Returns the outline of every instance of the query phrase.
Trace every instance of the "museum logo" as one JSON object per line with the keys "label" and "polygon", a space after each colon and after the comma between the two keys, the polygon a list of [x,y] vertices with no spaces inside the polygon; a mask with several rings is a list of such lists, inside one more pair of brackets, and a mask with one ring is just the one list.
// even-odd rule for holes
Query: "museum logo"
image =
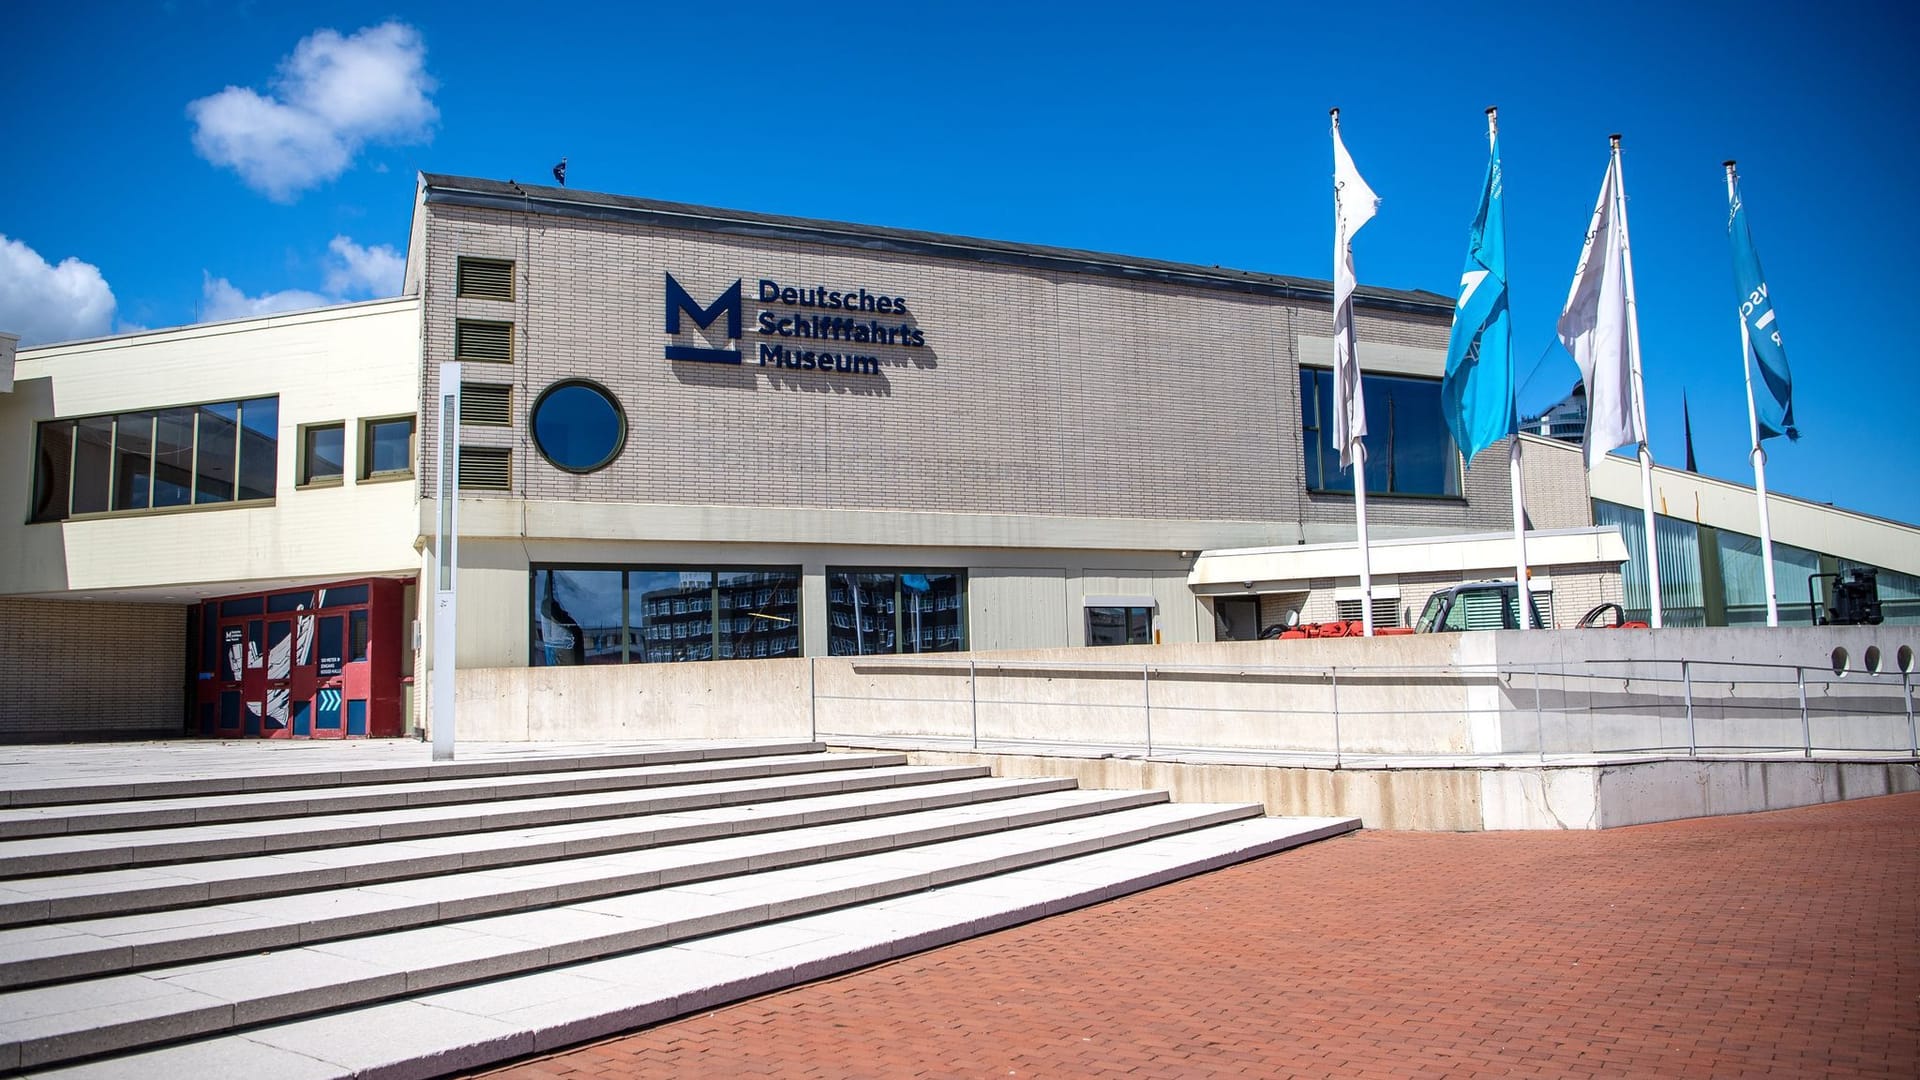
{"label": "museum logo", "polygon": [[[825,373],[879,375],[880,357],[858,351],[862,347],[925,348],[925,333],[913,322],[906,297],[872,292],[863,287],[790,286],[771,279],[758,280],[756,333],[764,338],[758,345],[758,366]],[[665,277],[665,331],[671,338],[683,334],[683,316],[705,335],[706,345],[666,344],[666,360],[740,365],[744,363],[739,343],[743,324],[743,278],[730,285],[710,304],[702,305],[668,272]],[[726,348],[718,346],[716,326],[724,315]]]}

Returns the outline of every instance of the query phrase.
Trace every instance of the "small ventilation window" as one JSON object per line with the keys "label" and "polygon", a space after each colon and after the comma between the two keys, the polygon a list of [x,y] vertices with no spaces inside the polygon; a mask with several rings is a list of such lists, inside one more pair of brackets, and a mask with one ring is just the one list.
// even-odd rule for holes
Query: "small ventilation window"
{"label": "small ventilation window", "polygon": [[[1376,628],[1394,628],[1399,626],[1399,600],[1395,597],[1375,596],[1372,602],[1373,612],[1373,621]],[[1361,621],[1363,617],[1361,599],[1336,600],[1337,618],[1342,621]]]}
{"label": "small ventilation window", "polygon": [[513,359],[512,337],[514,325],[510,322],[496,322],[469,320],[457,320],[455,334],[455,360],[463,362],[485,362],[510,363]]}
{"label": "small ventilation window", "polygon": [[456,276],[456,294],[458,298],[512,301],[514,297],[512,260],[458,258]]}
{"label": "small ventilation window", "polygon": [[459,450],[459,485],[463,490],[510,490],[511,466],[511,451],[506,448],[468,446],[462,445]]}
{"label": "small ventilation window", "polygon": [[463,383],[461,387],[460,420],[463,425],[511,426],[512,386],[504,384]]}

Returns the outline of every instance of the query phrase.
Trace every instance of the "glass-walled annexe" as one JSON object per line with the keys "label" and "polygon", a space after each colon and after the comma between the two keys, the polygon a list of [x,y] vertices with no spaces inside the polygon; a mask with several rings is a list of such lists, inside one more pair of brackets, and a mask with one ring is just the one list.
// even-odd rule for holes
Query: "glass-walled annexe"
{"label": "glass-walled annexe", "polygon": [[[1766,622],[1765,570],[1758,537],[1655,514],[1664,625],[1671,626],[1764,626]],[[1772,549],[1780,626],[1812,626],[1827,604],[1826,576],[1868,566],[1834,556],[1774,541]],[[1626,618],[1645,620],[1650,612],[1644,520],[1641,509],[1595,499],[1594,524],[1618,527],[1628,548],[1629,562],[1622,568]],[[1881,568],[1874,568],[1885,623],[1920,624],[1920,577]]]}
{"label": "glass-walled annexe", "polygon": [[[802,655],[802,573],[797,567],[535,565],[531,570],[530,664],[538,667],[796,657]],[[950,570],[828,568],[827,652],[837,656],[964,650],[965,646],[965,572]]]}

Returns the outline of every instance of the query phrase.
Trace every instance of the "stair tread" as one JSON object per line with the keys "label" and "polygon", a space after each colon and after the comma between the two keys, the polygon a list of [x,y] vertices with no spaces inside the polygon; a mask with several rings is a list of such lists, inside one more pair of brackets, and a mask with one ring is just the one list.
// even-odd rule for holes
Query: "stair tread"
{"label": "stair tread", "polygon": [[613,953],[932,887],[951,881],[1207,826],[1259,808],[1233,805],[1164,803],[1085,818],[859,856],[825,864],[792,867],[436,926],[400,929],[365,937],[0,993],[0,1047],[27,1065],[317,1011]]}
{"label": "stair tread", "polygon": [[341,887],[178,910],[114,916],[0,931],[0,986],[178,961],[186,957],[262,949],[534,907],[715,876],[952,838],[957,835],[1136,806],[1165,799],[1158,792],[1110,792],[1070,789],[813,826],[794,831],[737,834],[699,842],[461,872],[381,884]]}
{"label": "stair tread", "polygon": [[1357,828],[1356,819],[1250,818],[878,901],[672,944],[301,1019],[275,1022],[232,1035],[208,1038],[35,1073],[64,1080],[142,1080],[155,1075],[259,1074],[264,1070],[296,1080],[367,1075],[426,1077],[540,1052],[818,978],[1084,905]]}
{"label": "stair tread", "polygon": [[454,804],[550,794],[647,788],[728,779],[886,765],[906,765],[906,755],[896,752],[823,755],[819,753],[769,754],[737,759],[562,770],[532,774],[436,778],[334,788],[231,792],[166,798],[132,799],[0,809],[0,839],[269,818],[380,808]]}
{"label": "stair tread", "polygon": [[709,835],[793,827],[799,824],[887,814],[922,805],[943,805],[1072,786],[1070,779],[1045,777],[1000,779],[981,777],[886,789],[831,793],[769,803],[746,803],[483,832],[459,833],[161,866],[140,866],[25,879],[0,885],[0,914],[18,913],[17,921],[110,914],[182,903],[231,900],[296,888],[406,879],[457,870],[687,841]]}
{"label": "stair tread", "polygon": [[142,830],[37,837],[0,841],[0,874],[28,874],[144,862],[162,862],[328,846],[357,841],[611,815],[639,806],[698,805],[704,801],[787,790],[819,792],[834,787],[847,790],[986,774],[982,766],[903,766],[832,770],[791,776],[768,776],[658,789],[592,792],[521,799],[489,806],[483,817],[472,804],[394,808],[333,814],[321,819],[271,819]]}

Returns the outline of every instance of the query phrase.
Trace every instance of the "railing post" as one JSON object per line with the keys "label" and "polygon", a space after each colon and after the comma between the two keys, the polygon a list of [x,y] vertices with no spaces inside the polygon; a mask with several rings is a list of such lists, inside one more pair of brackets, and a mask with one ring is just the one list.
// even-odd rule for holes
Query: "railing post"
{"label": "railing post", "polygon": [[1537,747],[1540,760],[1545,761],[1546,757],[1542,703],[1542,692],[1539,666],[1536,662],[1532,667],[1533,685],[1535,692],[1535,707]]}
{"label": "railing post", "polygon": [[1920,758],[1920,732],[1916,731],[1915,712],[1911,671],[1902,671],[1902,681],[1906,715],[1909,727],[1910,751],[1915,758]]}
{"label": "railing post", "polygon": [[808,669],[809,685],[810,742],[818,742],[817,701],[817,657],[809,657]]}
{"label": "railing post", "polygon": [[1691,690],[1690,661],[1683,658],[1680,662],[1682,675],[1689,744],[1689,758],[1697,756],[1697,743],[1694,706]]}
{"label": "railing post", "polygon": [[1329,667],[1329,675],[1331,687],[1331,697],[1335,761],[1336,770],[1342,766],[1342,756],[1337,666]]}
{"label": "railing post", "polygon": [[1145,723],[1145,751],[1147,758],[1151,759],[1153,751],[1151,721],[1150,664],[1143,664],[1142,668],[1143,678],[1143,707]]}
{"label": "railing post", "polygon": [[1812,753],[1810,727],[1806,686],[1804,674],[1804,667],[1796,666],[1796,678],[1798,689],[1799,706],[1803,730],[1804,757],[1811,758]]}
{"label": "railing post", "polygon": [[968,664],[970,703],[970,721],[972,748],[977,751],[979,747],[978,730],[978,717],[977,672],[976,659],[969,657]]}

